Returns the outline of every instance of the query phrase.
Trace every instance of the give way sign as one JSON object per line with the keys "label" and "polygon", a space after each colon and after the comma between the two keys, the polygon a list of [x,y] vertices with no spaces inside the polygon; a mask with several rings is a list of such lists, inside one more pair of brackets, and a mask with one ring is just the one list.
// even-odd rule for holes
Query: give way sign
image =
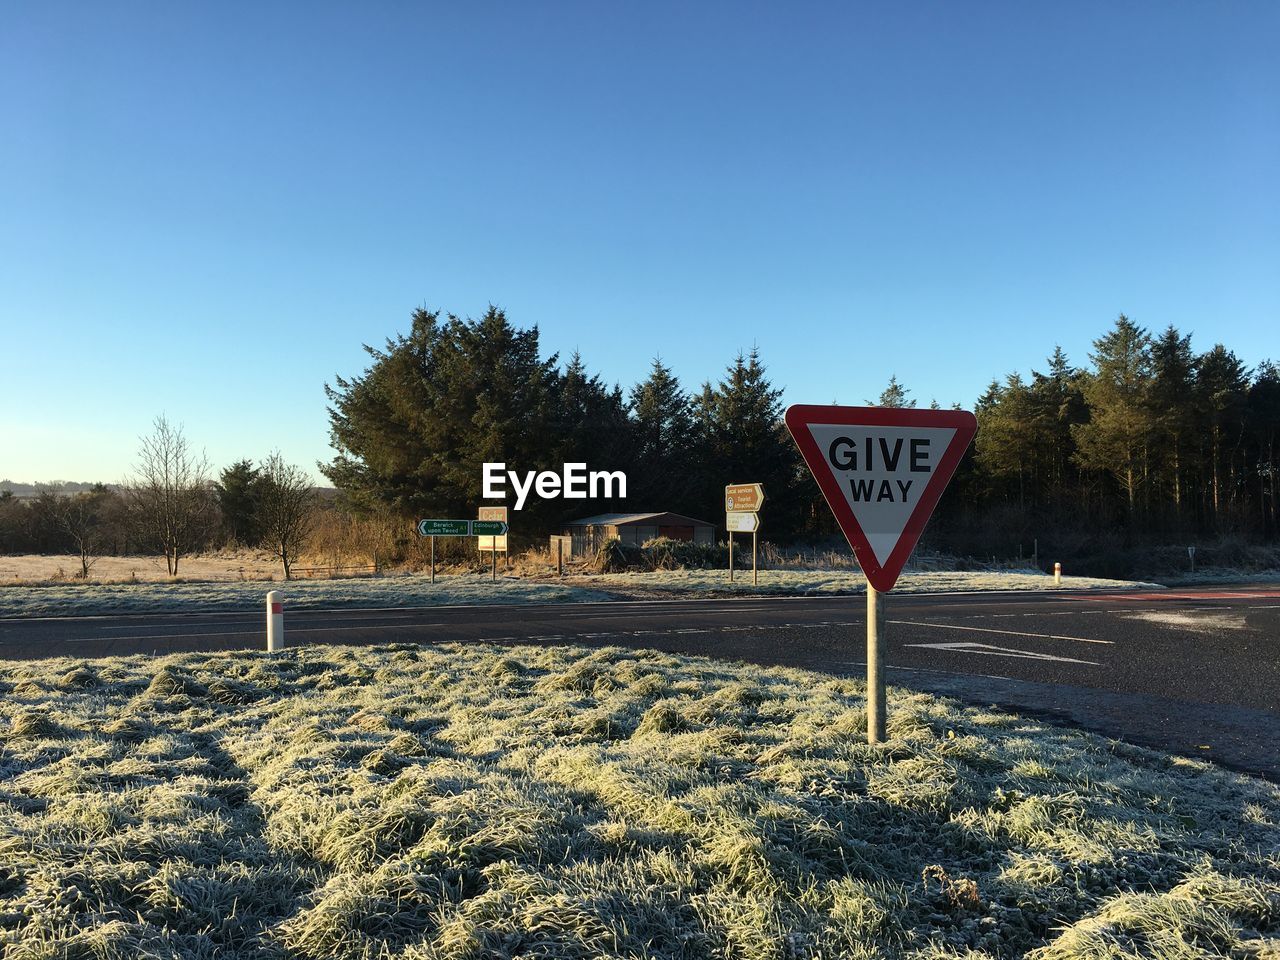
{"label": "give way sign", "polygon": [[945,488],[976,431],[976,418],[968,411],[804,405],[793,405],[786,410],[785,422],[871,585],[879,592],[891,591]]}

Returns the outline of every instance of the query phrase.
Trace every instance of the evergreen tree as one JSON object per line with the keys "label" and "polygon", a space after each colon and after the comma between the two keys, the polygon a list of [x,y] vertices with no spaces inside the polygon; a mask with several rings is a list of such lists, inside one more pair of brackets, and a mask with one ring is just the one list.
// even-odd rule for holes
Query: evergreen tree
{"label": "evergreen tree", "polygon": [[1197,408],[1205,419],[1207,442],[1206,454],[1207,460],[1208,497],[1216,524],[1228,498],[1235,500],[1237,479],[1242,467],[1244,420],[1249,381],[1249,373],[1236,355],[1220,344],[1197,359],[1194,397]]}
{"label": "evergreen tree", "polygon": [[600,377],[589,373],[579,353],[575,351],[554,387],[555,420],[551,428],[556,452],[555,463],[586,463],[590,469],[624,470],[629,478],[627,501],[561,501],[560,519],[566,520],[601,512],[618,511],[638,502],[635,487],[637,476],[632,429],[622,391],[619,387],[607,387]]}
{"label": "evergreen tree", "polygon": [[869,404],[882,407],[897,408],[916,408],[916,401],[909,398],[909,391],[897,381],[896,375],[892,375],[886,388],[880,395],[879,399],[873,403],[868,400]]}
{"label": "evergreen tree", "polygon": [[699,478],[691,467],[695,458],[693,420],[690,400],[669,368],[655,357],[648,378],[632,389],[630,406],[635,460],[637,466],[636,505],[643,510],[669,510],[687,512],[697,508],[696,496]]}
{"label": "evergreen tree", "polygon": [[767,498],[761,524],[767,523],[770,536],[782,538],[792,534],[800,527],[805,507],[803,489],[799,484],[801,464],[797,450],[785,427],[780,390],[773,387],[760,360],[758,349],[753,348],[747,356],[739,354],[714,392],[712,440],[707,459],[710,479],[706,512],[722,511],[724,486],[731,483],[757,482],[763,484]]}
{"label": "evergreen tree", "polygon": [[1032,371],[1031,402],[1038,439],[1037,446],[1041,460],[1038,481],[1042,487],[1041,503],[1060,502],[1067,499],[1066,490],[1075,479],[1072,461],[1074,443],[1071,433],[1072,425],[1087,422],[1088,412],[1080,386],[1080,371],[1073,367],[1061,347],[1057,345],[1048,360],[1048,374]]}
{"label": "evergreen tree", "polygon": [[1171,324],[1152,344],[1152,377],[1150,400],[1160,452],[1160,467],[1167,478],[1164,484],[1173,503],[1175,519],[1180,523],[1183,518],[1184,498],[1187,480],[1189,433],[1195,430],[1196,420],[1193,392],[1196,364],[1190,344],[1190,336],[1182,334]]}
{"label": "evergreen tree", "polygon": [[1277,487],[1280,483],[1280,453],[1277,449],[1277,441],[1280,437],[1280,370],[1270,361],[1264,361],[1258,367],[1249,390],[1247,403],[1250,446],[1250,460],[1256,480],[1259,500],[1258,504],[1263,535],[1275,537],[1277,531]]}
{"label": "evergreen tree", "polygon": [[[480,320],[464,320],[450,314],[442,324],[438,313],[415,310],[409,334],[388,340],[385,350],[365,347],[374,361],[362,375],[348,380],[336,377],[336,387],[325,387],[330,401],[331,442],[339,454],[321,470],[359,508],[374,509],[382,504],[401,516],[471,516],[481,503],[483,463],[500,461],[521,472],[552,467],[556,358],[540,359],[538,329],[513,329],[502,311],[492,306]],[[516,534],[542,529],[557,512],[560,501],[546,502],[531,498],[520,517],[511,516]]]}
{"label": "evergreen tree", "polygon": [[1032,393],[1019,375],[1015,373],[1008,376],[1003,387],[993,381],[976,406],[979,429],[975,439],[977,464],[994,478],[1011,483],[1016,492],[1018,505],[1026,507],[1028,496],[1028,479],[1035,462],[1035,447],[1040,438],[1033,410]]}
{"label": "evergreen tree", "polygon": [[258,514],[262,491],[261,473],[247,458],[235,463],[221,471],[219,479],[215,484],[215,492],[219,508],[224,535],[231,541],[245,546],[254,547],[260,543],[262,534]]}
{"label": "evergreen tree", "polygon": [[1150,338],[1148,332],[1121,314],[1110,332],[1094,341],[1094,349],[1090,356],[1095,368],[1083,381],[1083,393],[1090,410],[1090,421],[1070,428],[1077,445],[1076,457],[1084,468],[1110,474],[1120,484],[1131,519],[1136,511],[1138,494],[1146,469],[1146,454],[1151,434],[1152,419],[1148,395],[1151,378]]}

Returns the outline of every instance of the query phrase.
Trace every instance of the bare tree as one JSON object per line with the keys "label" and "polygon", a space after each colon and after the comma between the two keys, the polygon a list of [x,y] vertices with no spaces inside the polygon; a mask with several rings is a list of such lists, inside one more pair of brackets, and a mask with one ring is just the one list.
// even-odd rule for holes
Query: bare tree
{"label": "bare tree", "polygon": [[291,569],[299,551],[314,526],[316,515],[316,495],[309,476],[299,467],[285,462],[278,451],[271,454],[261,466],[261,498],[258,510],[258,518],[263,534],[263,543],[270,546],[282,563],[286,580],[291,579]]}
{"label": "bare tree", "polygon": [[212,518],[212,499],[209,487],[209,464],[203,452],[198,455],[189,447],[181,425],[172,425],[163,414],[154,420],[152,433],[140,438],[141,444],[135,475],[126,486],[134,522],[143,537],[162,550],[165,554],[169,576],[177,575],[180,558],[200,544],[207,535]]}
{"label": "bare tree", "polygon": [[92,567],[96,562],[102,524],[102,510],[109,493],[103,488],[87,492],[58,497],[56,503],[56,520],[78,552],[81,566],[80,579],[87,579]]}

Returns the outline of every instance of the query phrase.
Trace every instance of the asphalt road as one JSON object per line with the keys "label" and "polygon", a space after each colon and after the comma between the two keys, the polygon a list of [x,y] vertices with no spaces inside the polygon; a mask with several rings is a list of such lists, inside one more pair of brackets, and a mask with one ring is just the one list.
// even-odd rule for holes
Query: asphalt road
{"label": "asphalt road", "polygon": [[[1280,585],[1131,593],[1011,593],[900,595],[887,597],[885,640],[889,682],[1005,706],[1140,744],[1212,760],[1280,780]],[[865,600],[860,597],[799,597],[292,612],[286,618],[287,643],[489,642],[643,646],[675,652],[857,675],[865,670]],[[0,657],[24,659],[57,656],[83,657],[261,648],[265,641],[261,614],[177,614],[0,620]]]}

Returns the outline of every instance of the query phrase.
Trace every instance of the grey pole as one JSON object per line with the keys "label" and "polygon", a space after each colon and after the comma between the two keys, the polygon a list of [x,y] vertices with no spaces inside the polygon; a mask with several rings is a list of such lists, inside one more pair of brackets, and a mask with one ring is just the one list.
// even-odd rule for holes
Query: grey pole
{"label": "grey pole", "polygon": [[557,563],[558,577],[563,577],[563,540],[557,537]]}
{"label": "grey pole", "polygon": [[496,583],[497,565],[497,557],[498,551],[496,547],[496,538],[494,538],[493,548],[491,552],[492,560],[492,581]]}
{"label": "grey pole", "polygon": [[433,535],[430,539],[430,553],[431,575],[431,582],[433,585],[436,581],[436,570],[435,547],[435,538]]}
{"label": "grey pole", "polygon": [[884,604],[882,594],[868,582],[867,587],[867,703],[868,710],[867,741],[870,745],[886,741],[886,727],[884,667],[883,651],[880,641],[884,620]]}
{"label": "grey pole", "polygon": [[757,532],[753,531],[752,538],[752,560],[753,586],[758,585],[757,549]]}
{"label": "grey pole", "polygon": [[728,544],[729,566],[729,579],[732,583],[734,579],[733,558],[733,540],[732,531],[728,531]]}

